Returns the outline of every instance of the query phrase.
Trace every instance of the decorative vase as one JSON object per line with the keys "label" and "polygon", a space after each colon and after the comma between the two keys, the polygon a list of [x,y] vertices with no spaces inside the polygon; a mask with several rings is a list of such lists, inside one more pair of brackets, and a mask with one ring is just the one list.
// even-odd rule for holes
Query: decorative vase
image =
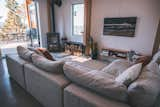
{"label": "decorative vase", "polygon": [[98,55],[98,51],[97,44],[96,42],[92,44],[91,55],[92,60],[93,59],[97,59]]}

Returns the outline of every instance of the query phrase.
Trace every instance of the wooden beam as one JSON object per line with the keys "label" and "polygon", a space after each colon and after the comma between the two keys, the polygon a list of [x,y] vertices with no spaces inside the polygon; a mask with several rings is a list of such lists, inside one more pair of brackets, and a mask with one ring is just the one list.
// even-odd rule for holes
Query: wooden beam
{"label": "wooden beam", "polygon": [[25,1],[26,14],[27,18],[28,26],[31,27],[30,19],[28,6],[30,3],[28,0]]}
{"label": "wooden beam", "polygon": [[160,19],[159,22],[156,35],[154,42],[153,51],[152,52],[152,56],[159,50],[160,46]]}
{"label": "wooden beam", "polygon": [[85,4],[84,11],[84,43],[86,47],[86,53],[85,51],[86,55],[89,55],[90,50],[89,43],[90,34],[91,28],[91,10],[92,0],[84,0],[84,6]]}
{"label": "wooden beam", "polygon": [[33,0],[26,0],[27,5],[28,4],[31,4]]}

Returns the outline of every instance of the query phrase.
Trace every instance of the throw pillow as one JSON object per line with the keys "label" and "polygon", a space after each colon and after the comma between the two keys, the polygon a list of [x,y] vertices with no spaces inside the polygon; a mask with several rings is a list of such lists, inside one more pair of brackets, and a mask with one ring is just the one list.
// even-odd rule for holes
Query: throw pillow
{"label": "throw pillow", "polygon": [[142,72],[137,80],[131,84],[128,88],[129,100],[130,105],[134,107],[153,107],[153,106],[157,99],[160,93],[160,71],[157,63],[153,62],[149,63],[148,65],[143,68]]}
{"label": "throw pillow", "polygon": [[55,61],[51,54],[49,53],[50,52],[46,50],[48,49],[42,48],[37,48],[35,51],[37,54],[42,55],[49,60]]}
{"label": "throw pillow", "polygon": [[63,72],[63,68],[64,62],[62,61],[53,61],[46,59],[46,58],[35,53],[33,54],[32,55],[32,60],[34,65],[39,68],[44,70],[45,71],[53,73],[62,73]]}
{"label": "throw pillow", "polygon": [[140,64],[136,64],[132,66],[126,70],[114,80],[117,81],[119,83],[123,84],[127,86],[132,83],[135,79],[137,79],[141,71],[142,65],[142,63],[138,63]]}
{"label": "throw pillow", "polygon": [[131,66],[130,62],[126,60],[119,59],[117,60],[116,60],[109,64],[109,65],[102,69],[102,71],[114,76],[116,78],[118,76],[124,71]]}
{"label": "throw pillow", "polygon": [[31,56],[34,52],[31,51],[26,48],[25,48],[21,46],[17,46],[17,52],[19,56],[23,59],[27,61],[32,62]]}

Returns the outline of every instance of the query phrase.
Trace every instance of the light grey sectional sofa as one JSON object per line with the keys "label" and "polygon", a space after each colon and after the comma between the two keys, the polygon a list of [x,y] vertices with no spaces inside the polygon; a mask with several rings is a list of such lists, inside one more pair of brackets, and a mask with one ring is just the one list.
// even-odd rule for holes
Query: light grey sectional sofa
{"label": "light grey sectional sofa", "polygon": [[[74,62],[68,57],[68,61],[72,61],[72,64],[68,63],[67,63],[63,66],[64,71],[60,73],[52,72],[48,72],[34,65],[33,62],[27,61],[21,58],[17,55],[8,55],[6,59],[7,61],[8,70],[11,78],[12,78],[22,87],[40,102],[45,107],[154,107],[160,107],[153,104],[154,103],[159,104],[158,95],[159,93],[160,95],[160,84],[159,86],[160,78],[159,79],[160,75],[159,69],[157,64],[153,63],[152,63],[143,70],[143,72],[139,78],[129,86],[125,89],[129,89],[128,94],[127,92],[129,98],[128,99],[132,103],[128,102],[115,100],[111,98],[106,97],[106,96],[101,94],[82,85],[77,83],[76,81],[72,81],[71,77],[67,75],[66,71],[71,72],[76,71],[80,69],[80,71],[85,72],[89,72],[94,70],[101,71],[104,66],[108,65],[101,62],[95,61],[84,61],[78,63]],[[26,55],[29,56],[31,55],[31,51],[29,54],[25,52]],[[102,73],[103,77],[108,76],[104,73]],[[99,84],[96,84],[98,85],[92,87],[100,86],[99,85]],[[75,76],[74,79],[79,76]],[[147,103],[151,105],[143,104]],[[149,87],[154,87],[152,88],[147,88]],[[134,105],[136,106],[130,106],[132,105],[130,104]],[[84,81],[83,79],[80,80]],[[150,82],[145,82],[148,81]]]}
{"label": "light grey sectional sofa", "polygon": [[[92,70],[89,68],[87,69],[82,65],[77,64],[73,63],[66,63],[64,66],[64,71],[65,75],[70,81],[71,79],[72,83],[64,89],[64,107],[160,107],[160,78],[160,69],[156,61],[152,61],[142,69],[140,74],[137,79],[133,81],[130,85],[123,89],[127,89],[120,92],[117,86],[117,83],[105,81],[108,80],[110,81],[110,78],[105,72],[104,73],[102,68],[102,70],[95,71],[97,70]],[[119,100],[123,99],[124,91],[126,91],[127,97],[127,102],[122,100],[122,101]],[[118,95],[114,93],[119,93],[119,95]],[[111,64],[106,67],[109,67],[112,63]]]}
{"label": "light grey sectional sofa", "polygon": [[[42,104],[46,107],[130,107],[126,104],[125,104],[111,100],[105,98],[91,91],[79,86],[72,83],[62,74],[52,74],[41,69],[35,66],[30,62],[24,60],[17,55],[9,55],[6,57],[8,69],[11,78],[12,78],[22,87],[34,97]],[[93,69],[92,65],[96,64],[96,67],[98,63],[93,62],[94,63],[89,62],[92,64],[88,65],[85,64],[85,66],[90,66],[90,68],[88,67],[89,70]],[[97,67],[97,71],[98,70],[105,66],[105,64],[99,63],[101,66]],[[81,67],[84,64],[80,64]]]}

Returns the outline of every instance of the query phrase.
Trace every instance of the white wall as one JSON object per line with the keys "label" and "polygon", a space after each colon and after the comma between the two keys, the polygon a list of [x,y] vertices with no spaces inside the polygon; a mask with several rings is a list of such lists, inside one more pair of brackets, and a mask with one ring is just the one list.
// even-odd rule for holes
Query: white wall
{"label": "white wall", "polygon": [[37,6],[38,8],[38,17],[39,21],[38,19],[40,33],[40,37],[41,47],[47,47],[47,39],[46,34],[48,31],[48,15],[47,10],[48,12],[47,7],[47,0],[37,0],[38,2]]}
{"label": "white wall", "polygon": [[[91,34],[96,41],[98,42],[99,48],[106,47],[121,49],[125,49],[130,50],[130,49],[146,54],[151,54],[155,37],[159,19],[160,17],[160,0],[92,0],[92,11],[91,30]],[[134,16],[138,17],[138,18],[135,37],[128,37],[110,36],[103,36],[103,22],[105,17],[131,17],[129,16]]]}
{"label": "white wall", "polygon": [[73,41],[82,42],[83,42],[83,37],[81,36],[72,36],[72,4],[81,3],[83,3],[83,0],[63,0],[62,6],[61,7],[55,6],[55,20],[56,28],[56,32],[59,32],[61,36],[67,36],[69,40]]}

